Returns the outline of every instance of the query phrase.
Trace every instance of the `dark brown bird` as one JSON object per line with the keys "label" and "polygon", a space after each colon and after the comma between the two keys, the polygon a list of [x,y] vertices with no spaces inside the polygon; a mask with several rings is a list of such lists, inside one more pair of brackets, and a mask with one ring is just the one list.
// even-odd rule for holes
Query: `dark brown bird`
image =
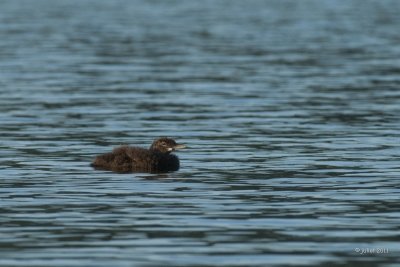
{"label": "dark brown bird", "polygon": [[142,172],[159,173],[173,171],[177,171],[179,168],[179,158],[170,152],[187,147],[182,144],[178,144],[172,139],[163,137],[155,140],[152,144],[149,149],[139,148],[141,147],[122,146],[115,148],[112,152],[97,156],[94,160],[91,166],[97,169],[108,170],[122,173],[135,172]]}

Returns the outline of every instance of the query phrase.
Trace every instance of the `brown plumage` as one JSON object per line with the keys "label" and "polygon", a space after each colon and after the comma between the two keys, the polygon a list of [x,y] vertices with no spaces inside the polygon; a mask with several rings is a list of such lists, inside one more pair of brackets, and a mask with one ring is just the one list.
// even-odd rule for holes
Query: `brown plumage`
{"label": "brown plumage", "polygon": [[179,168],[179,158],[170,152],[186,147],[184,145],[178,144],[172,139],[168,138],[159,138],[154,141],[149,149],[146,149],[138,147],[122,146],[115,148],[112,152],[97,156],[94,160],[91,166],[97,169],[109,170],[122,173],[133,172],[145,172],[156,173],[172,171],[177,171]]}

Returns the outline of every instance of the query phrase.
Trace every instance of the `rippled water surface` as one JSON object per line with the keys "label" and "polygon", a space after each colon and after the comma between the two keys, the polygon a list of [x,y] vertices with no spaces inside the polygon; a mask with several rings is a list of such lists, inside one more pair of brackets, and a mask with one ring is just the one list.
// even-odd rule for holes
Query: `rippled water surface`
{"label": "rippled water surface", "polygon": [[[398,267],[400,255],[400,119],[400,1],[146,1],[4,0],[0,5],[0,266],[373,266]],[[93,170],[89,165],[94,156],[121,144],[148,146],[158,136],[171,136],[190,147],[180,154],[181,171],[164,174],[122,174]]]}

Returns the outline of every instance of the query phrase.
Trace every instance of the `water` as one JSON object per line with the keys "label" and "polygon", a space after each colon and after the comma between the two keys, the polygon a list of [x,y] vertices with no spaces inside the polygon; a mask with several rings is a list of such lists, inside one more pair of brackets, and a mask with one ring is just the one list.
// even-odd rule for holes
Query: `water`
{"label": "water", "polygon": [[[66,1],[9,1],[0,1],[0,215],[0,266],[364,266],[397,266],[400,256],[399,236],[400,150],[400,90],[399,1]],[[182,168],[178,172],[159,175],[149,174],[118,174],[90,169],[89,164],[95,155],[108,151],[120,144],[148,145],[158,136],[171,136],[190,147],[179,154]]]}

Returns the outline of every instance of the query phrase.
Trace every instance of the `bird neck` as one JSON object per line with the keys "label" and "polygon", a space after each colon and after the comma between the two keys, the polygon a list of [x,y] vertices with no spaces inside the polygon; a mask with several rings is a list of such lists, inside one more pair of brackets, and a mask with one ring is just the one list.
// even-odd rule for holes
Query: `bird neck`
{"label": "bird neck", "polygon": [[152,151],[163,154],[167,155],[170,154],[171,151],[162,151],[156,147],[155,147],[152,145],[149,150]]}

